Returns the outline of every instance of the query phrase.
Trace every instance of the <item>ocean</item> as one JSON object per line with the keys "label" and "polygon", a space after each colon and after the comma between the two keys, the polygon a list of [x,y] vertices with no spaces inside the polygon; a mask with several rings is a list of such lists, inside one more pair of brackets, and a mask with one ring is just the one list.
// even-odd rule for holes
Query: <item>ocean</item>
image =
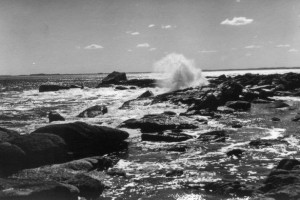
{"label": "ocean", "polygon": [[[104,88],[95,88],[97,85],[107,74],[75,74],[73,75],[39,75],[5,76],[0,76],[0,127],[13,129],[23,134],[29,133],[39,127],[49,124],[47,115],[51,111],[57,111],[69,121],[84,121],[90,123],[98,124],[115,127],[123,121],[132,118],[142,117],[146,114],[161,113],[162,109],[166,109],[177,112],[185,111],[186,107],[182,107],[169,104],[165,105],[158,104],[146,107],[144,105],[151,103],[146,101],[135,105],[130,110],[122,110],[118,109],[125,101],[136,98],[146,90],[150,90],[156,95],[169,91],[164,88],[138,88],[135,90],[116,90],[112,87]],[[235,75],[248,73],[269,74],[275,73],[300,72],[300,69],[281,69],[277,70],[256,70],[218,71],[202,72],[205,77],[218,76],[222,74],[229,75]],[[76,117],[79,113],[85,109],[97,104],[105,104],[108,108],[108,113],[104,115],[93,118],[80,118]],[[74,89],[40,93],[38,89],[41,84],[73,84],[84,85],[85,89]],[[167,75],[156,73],[127,73],[127,78],[132,79],[136,78],[141,79],[145,78],[162,79]],[[137,134],[134,130],[129,131],[133,136]],[[60,122],[52,122],[55,123],[62,123]]]}

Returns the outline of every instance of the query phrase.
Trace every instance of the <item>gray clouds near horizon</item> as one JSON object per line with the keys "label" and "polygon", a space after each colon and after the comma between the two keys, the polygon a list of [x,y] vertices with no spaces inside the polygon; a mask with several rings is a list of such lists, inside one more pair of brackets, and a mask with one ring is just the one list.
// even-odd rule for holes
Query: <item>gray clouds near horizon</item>
{"label": "gray clouds near horizon", "polygon": [[165,52],[174,52],[182,54],[195,61],[197,67],[204,69],[254,68],[265,67],[287,67],[300,66],[300,0],[294,0],[134,0],[0,0],[0,74],[61,73],[92,73],[118,71],[152,71],[153,63],[165,56]]}

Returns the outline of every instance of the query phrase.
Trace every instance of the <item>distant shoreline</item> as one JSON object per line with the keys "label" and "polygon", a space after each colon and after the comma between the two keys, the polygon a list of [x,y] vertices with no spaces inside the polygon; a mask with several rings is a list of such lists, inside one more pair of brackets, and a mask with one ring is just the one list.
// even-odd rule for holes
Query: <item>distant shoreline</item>
{"label": "distant shoreline", "polygon": [[[300,67],[272,67],[270,68],[266,67],[264,68],[247,68],[241,69],[237,68],[231,69],[204,69],[201,71],[206,72],[224,71],[245,71],[262,70],[279,70],[296,69],[300,69]],[[4,77],[19,76],[49,76],[66,75],[87,75],[104,74],[108,74],[112,72],[103,73],[99,72],[101,73],[66,73],[68,74],[61,73],[63,74],[57,73],[48,74],[46,73],[39,73],[24,75],[26,74],[20,75],[0,75],[0,77]],[[144,73],[154,73],[152,72],[124,72],[127,73],[133,74]]]}

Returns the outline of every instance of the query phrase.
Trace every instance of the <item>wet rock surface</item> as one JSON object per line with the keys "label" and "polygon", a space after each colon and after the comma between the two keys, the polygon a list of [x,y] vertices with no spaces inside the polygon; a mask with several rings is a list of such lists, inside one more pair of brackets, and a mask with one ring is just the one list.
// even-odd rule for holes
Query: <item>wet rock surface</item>
{"label": "wet rock surface", "polygon": [[94,106],[93,106],[81,112],[78,116],[79,117],[84,118],[88,118],[86,117],[90,118],[97,117],[95,116],[106,114],[108,111],[107,107],[104,105],[96,105]]}

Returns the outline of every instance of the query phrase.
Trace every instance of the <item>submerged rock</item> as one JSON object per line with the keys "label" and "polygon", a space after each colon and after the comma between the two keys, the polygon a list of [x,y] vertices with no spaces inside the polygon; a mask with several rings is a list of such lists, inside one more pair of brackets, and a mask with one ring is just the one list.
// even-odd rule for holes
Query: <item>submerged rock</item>
{"label": "submerged rock", "polygon": [[231,195],[235,195],[239,197],[252,196],[253,192],[255,191],[255,187],[247,185],[238,181],[228,181],[224,180],[222,181],[212,182],[205,184],[204,188],[206,192],[215,194],[228,196]]}
{"label": "submerged rock", "polygon": [[52,112],[49,112],[48,116],[50,124],[52,121],[65,121],[65,118],[61,116],[58,112],[54,111],[50,111]]}
{"label": "submerged rock", "polygon": [[268,106],[271,108],[283,108],[288,107],[290,106],[286,103],[280,100],[278,100],[273,102]]}
{"label": "submerged rock", "polygon": [[193,138],[193,137],[186,134],[181,133],[177,133],[171,132],[173,133],[143,133],[141,137],[142,139],[142,141],[146,141],[161,142],[161,141],[166,142],[178,142],[185,141],[189,139]]}
{"label": "submerged rock", "polygon": [[245,151],[241,149],[234,149],[229,151],[225,154],[229,157],[230,157],[234,156],[238,158],[241,158],[242,155]]}
{"label": "submerged rock", "polygon": [[87,109],[80,113],[77,117],[86,118],[92,118],[97,116],[100,115],[106,114],[108,111],[107,107],[104,105],[96,105],[94,106],[93,106]]}
{"label": "submerged rock", "polygon": [[281,144],[287,144],[287,142],[283,140],[277,139],[256,139],[258,140],[254,140],[250,141],[249,145],[252,146],[253,146],[257,148],[265,147]]}
{"label": "submerged rock", "polygon": [[214,130],[216,131],[211,131],[204,133],[203,133],[197,138],[200,140],[204,142],[225,142],[226,138],[228,137],[225,130]]}
{"label": "submerged rock", "polygon": [[140,119],[130,119],[123,122],[118,126],[120,127],[136,129],[139,128],[144,133],[148,133],[161,132],[166,130],[170,130],[177,129],[175,130],[186,129],[193,129],[197,128],[197,127],[193,121],[192,121],[188,118],[183,116],[171,115],[163,113],[164,114],[156,114],[146,115]]}

